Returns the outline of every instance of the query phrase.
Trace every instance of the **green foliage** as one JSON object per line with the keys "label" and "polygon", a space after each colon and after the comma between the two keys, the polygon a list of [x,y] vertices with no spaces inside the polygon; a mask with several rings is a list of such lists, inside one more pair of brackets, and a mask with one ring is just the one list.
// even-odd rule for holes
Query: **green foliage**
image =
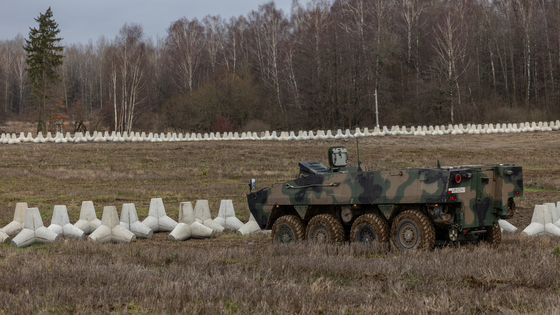
{"label": "green foliage", "polygon": [[39,110],[38,125],[38,131],[45,131],[45,114],[46,104],[50,97],[51,93],[51,89],[56,83],[60,82],[60,78],[57,72],[57,68],[62,65],[63,54],[62,54],[64,47],[58,44],[63,39],[56,36],[59,34],[58,24],[54,21],[50,6],[45,13],[40,15],[34,20],[39,23],[39,28],[30,28],[29,37],[24,46],[27,56],[26,62],[28,66],[27,71],[32,89],[31,95],[37,104]]}

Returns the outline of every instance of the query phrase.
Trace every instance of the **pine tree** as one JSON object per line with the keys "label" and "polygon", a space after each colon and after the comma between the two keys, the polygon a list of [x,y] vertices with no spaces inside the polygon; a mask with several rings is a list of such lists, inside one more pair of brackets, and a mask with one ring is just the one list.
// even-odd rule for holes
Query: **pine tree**
{"label": "pine tree", "polygon": [[53,15],[50,6],[45,14],[41,14],[34,20],[39,23],[39,28],[30,28],[29,37],[24,46],[27,56],[27,71],[32,87],[31,95],[34,100],[38,110],[37,131],[45,131],[45,118],[47,106],[52,92],[51,88],[61,81],[56,69],[63,64],[63,55],[62,54],[64,47],[58,44],[63,39],[57,37],[59,32],[58,25],[52,18]]}

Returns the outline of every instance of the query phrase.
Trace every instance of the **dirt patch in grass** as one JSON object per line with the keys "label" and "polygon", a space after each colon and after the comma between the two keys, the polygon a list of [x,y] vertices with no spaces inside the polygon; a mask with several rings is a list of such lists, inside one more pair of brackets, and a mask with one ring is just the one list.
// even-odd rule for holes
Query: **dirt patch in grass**
{"label": "dirt patch in grass", "polygon": [[[560,258],[555,250],[559,239],[552,237],[523,237],[518,234],[505,236],[504,243],[496,249],[487,245],[444,246],[429,252],[407,253],[395,252],[386,246],[363,246],[359,244],[315,245],[306,243],[277,247],[265,236],[239,237],[227,231],[211,239],[169,242],[166,233],[156,233],[153,240],[139,240],[130,244],[93,244],[85,241],[69,240],[21,249],[0,244],[0,313],[122,313],[308,313],[319,314],[342,313],[431,313],[527,313],[552,314],[560,312]],[[180,202],[208,199],[213,217],[217,215],[220,199],[232,199],[239,219],[246,221],[250,217],[245,198],[249,178],[256,178],[258,188],[293,179],[298,171],[297,162],[315,160],[327,164],[326,151],[329,146],[344,145],[350,152],[350,164],[356,165],[355,140],[300,142],[233,141],[227,142],[136,143],[0,145],[0,227],[12,221],[15,203],[25,201],[32,207],[39,207],[45,225],[49,225],[54,205],[66,204],[72,223],[78,219],[81,201],[93,200],[99,218],[105,205],[115,205],[120,210],[123,203],[135,203],[140,219],[147,216],[150,198],[161,197],[169,216],[177,218]],[[521,229],[529,225],[535,204],[560,201],[560,139],[557,132],[544,133],[421,137],[403,136],[360,139],[360,159],[364,168],[371,170],[434,166],[439,159],[442,165],[458,165],[504,163],[523,166],[526,190],[517,201],[517,214],[509,221]]]}

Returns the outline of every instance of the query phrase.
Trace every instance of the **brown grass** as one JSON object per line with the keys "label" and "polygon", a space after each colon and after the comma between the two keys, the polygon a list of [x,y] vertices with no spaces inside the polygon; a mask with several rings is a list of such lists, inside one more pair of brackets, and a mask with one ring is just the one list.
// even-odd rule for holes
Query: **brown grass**
{"label": "brown grass", "polygon": [[[559,239],[552,237],[523,237],[518,234],[505,236],[504,243],[496,249],[486,245],[441,247],[429,252],[407,253],[395,252],[384,246],[298,244],[278,247],[262,236],[239,237],[227,232],[214,239],[167,242],[165,234],[156,234],[153,240],[139,240],[131,244],[96,244],[70,239],[47,245],[35,245],[23,250],[0,244],[0,313],[223,313],[227,314],[268,313],[364,313],[397,314],[536,313],[554,314],[560,312],[560,268]],[[318,160],[326,165],[326,149],[333,145],[346,145],[350,152],[352,165],[356,162],[354,141],[290,142],[233,141],[227,142],[66,144],[58,145],[0,145],[0,227],[11,221],[16,202],[26,201],[31,207],[39,207],[47,227],[55,204],[67,204],[72,223],[78,219],[81,200],[93,200],[100,217],[103,206],[134,202],[142,220],[147,214],[151,197],[162,197],[169,216],[177,218],[179,202],[208,199],[214,217],[221,199],[233,199],[238,217],[247,221],[249,214],[245,201],[248,178],[256,178],[259,187],[295,178],[299,160]],[[392,137],[363,139],[360,143],[361,163],[369,169],[434,166],[438,158],[442,164],[510,163],[523,166],[526,185],[525,195],[517,201],[519,213],[510,221],[521,229],[529,224],[534,204],[560,200],[560,147],[557,133],[532,133],[527,134],[435,137]]]}

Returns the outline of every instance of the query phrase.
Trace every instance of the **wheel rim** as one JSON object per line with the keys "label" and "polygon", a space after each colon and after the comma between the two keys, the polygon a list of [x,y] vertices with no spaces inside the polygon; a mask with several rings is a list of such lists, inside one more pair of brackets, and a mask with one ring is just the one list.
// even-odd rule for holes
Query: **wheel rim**
{"label": "wheel rim", "polygon": [[401,244],[407,249],[415,248],[413,247],[418,244],[419,237],[419,232],[417,228],[413,223],[409,222],[405,222],[403,223],[402,223],[398,232],[399,239]]}
{"label": "wheel rim", "polygon": [[357,235],[357,239],[354,241],[360,242],[369,243],[374,241],[377,240],[377,236],[374,229],[370,226],[369,225],[365,225],[365,226],[360,227],[359,232]]}
{"label": "wheel rim", "polygon": [[311,239],[316,242],[321,243],[325,243],[329,242],[330,238],[330,234],[328,230],[325,226],[321,225],[319,225],[314,228],[311,234]]}
{"label": "wheel rim", "polygon": [[282,226],[278,229],[277,236],[277,241],[280,243],[287,243],[295,241],[295,237],[293,232],[292,229],[287,226]]}

